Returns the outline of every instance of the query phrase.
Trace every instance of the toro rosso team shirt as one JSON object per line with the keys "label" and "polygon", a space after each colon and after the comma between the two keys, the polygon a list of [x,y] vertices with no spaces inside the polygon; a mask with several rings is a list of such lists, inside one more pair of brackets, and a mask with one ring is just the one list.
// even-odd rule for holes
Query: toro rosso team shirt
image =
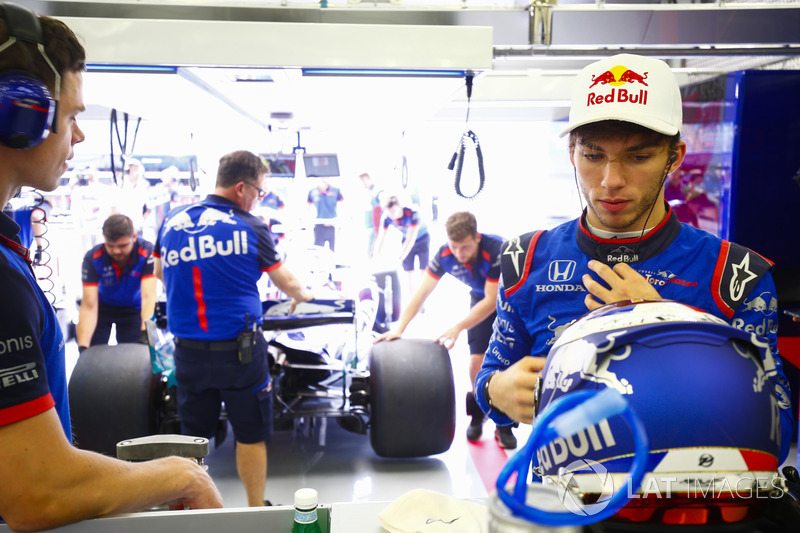
{"label": "toro rosso team shirt", "polygon": [[426,235],[428,235],[428,231],[427,227],[422,221],[418,212],[404,206],[402,217],[398,219],[394,219],[388,216],[383,219],[383,227],[386,228],[393,226],[400,230],[403,236],[404,241],[407,237],[409,229],[415,226],[419,226],[419,228],[416,239],[418,241]]}
{"label": "toro rosso team shirt", "polygon": [[140,238],[134,244],[130,259],[123,268],[119,268],[105,250],[105,244],[98,244],[85,254],[82,266],[82,281],[84,286],[98,286],[98,299],[101,304],[120,307],[130,307],[141,310],[141,280],[153,276],[154,262],[152,255],[153,245],[149,242]]}
{"label": "toro rosso team shirt", "polygon": [[274,246],[273,237],[264,222],[227,199],[212,194],[202,201],[169,213],[160,230],[153,255],[161,260],[167,299],[167,320],[170,331],[177,337],[210,341],[233,339],[245,329],[246,314],[251,328],[254,320],[261,323],[262,306],[257,284],[262,274],[278,268],[282,264]]}
{"label": "toro rosso team shirt", "polygon": [[17,239],[18,225],[6,215],[0,213],[0,307],[0,425],[6,425],[35,416],[55,406],[66,436],[72,442],[65,365],[65,344],[61,328],[52,305],[39,287],[31,269],[28,250],[22,246]]}
{"label": "toro rosso team shirt", "polygon": [[438,280],[445,274],[449,273],[458,280],[470,287],[473,301],[483,299],[485,295],[484,289],[486,281],[498,282],[500,275],[500,255],[503,239],[496,236],[483,234],[479,243],[477,258],[475,264],[464,264],[459,262],[453,254],[448,245],[441,246],[427,267],[428,272]]}
{"label": "toro rosso team shirt", "polygon": [[330,187],[326,190],[322,190],[319,186],[309,191],[307,199],[308,204],[314,205],[317,210],[317,219],[333,219],[337,217],[337,213],[338,203],[343,201],[343,196],[339,188],[334,187]]}
{"label": "toro rosso team shirt", "polygon": [[[772,361],[764,361],[768,377],[775,387],[781,418],[781,461],[788,453],[793,423],[788,385],[777,350],[778,309],[775,286],[770,272],[772,263],[750,250],[680,222],[670,208],[665,220],[641,239],[600,239],[590,235],[583,218],[570,221],[548,231],[531,232],[504,243],[501,255],[501,276],[494,332],[485,356],[484,363],[476,379],[476,390],[482,390],[487,379],[495,370],[503,370],[527,355],[546,356],[559,335],[576,319],[588,312],[584,302],[587,292],[581,280],[585,273],[598,278],[586,265],[594,258],[611,266],[619,262],[627,263],[652,284],[663,298],[691,305],[714,315],[744,331],[757,334],[769,342]],[[510,424],[511,419],[490,408],[483,394],[476,394],[479,405],[498,424]]]}

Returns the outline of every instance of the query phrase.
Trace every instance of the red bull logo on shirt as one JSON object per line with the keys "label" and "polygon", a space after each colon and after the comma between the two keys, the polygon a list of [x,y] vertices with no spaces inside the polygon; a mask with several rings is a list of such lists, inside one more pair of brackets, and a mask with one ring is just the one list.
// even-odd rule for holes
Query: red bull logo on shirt
{"label": "red bull logo on shirt", "polygon": [[223,256],[234,255],[247,255],[248,249],[247,232],[237,230],[232,233],[232,238],[223,241],[217,240],[211,235],[205,235],[197,237],[193,236],[188,237],[187,244],[178,250],[161,247],[161,257],[165,268],[176,265],[182,261],[187,262],[210,258],[219,255]]}
{"label": "red bull logo on shirt", "polygon": [[648,90],[642,89],[637,90],[622,86],[636,83],[648,87],[647,81],[648,72],[640,74],[622,65],[618,65],[598,75],[592,75],[592,82],[589,87],[589,90],[598,85],[602,87],[611,85],[610,92],[588,92],[587,106],[616,102],[647,105]]}

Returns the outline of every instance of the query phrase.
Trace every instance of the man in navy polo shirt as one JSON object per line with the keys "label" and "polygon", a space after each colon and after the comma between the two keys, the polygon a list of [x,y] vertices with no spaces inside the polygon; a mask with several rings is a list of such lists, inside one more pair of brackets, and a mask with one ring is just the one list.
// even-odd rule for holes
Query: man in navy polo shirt
{"label": "man in navy polo shirt", "polygon": [[132,220],[124,214],[113,214],[104,222],[102,230],[105,243],[94,247],[85,254],[82,266],[83,293],[77,327],[77,342],[81,351],[89,346],[108,343],[112,326],[116,324],[116,343],[146,342],[145,323],[154,313],[156,294],[156,279],[153,274],[153,244],[137,236]]}
{"label": "man in navy polo shirt", "polygon": [[267,469],[267,444],[272,432],[272,384],[270,380],[267,343],[259,328],[262,321],[262,304],[257,283],[265,272],[279,290],[292,298],[293,304],[314,298],[282,263],[266,224],[250,212],[265,195],[263,186],[268,170],[261,158],[248,151],[236,151],[220,158],[214,193],[197,203],[171,211],[161,226],[154,252],[156,274],[166,286],[168,327],[175,337],[175,359],[179,416],[183,434],[214,437],[223,401],[235,436],[237,470],[246,490],[249,506],[263,506]]}
{"label": "man in navy polo shirt", "polygon": [[[53,307],[37,284],[31,265],[31,253],[18,239],[19,226],[5,213],[0,213],[0,373],[3,377],[0,398],[0,517],[14,532],[47,530],[98,516],[139,511],[170,502],[195,508],[222,507],[222,500],[211,479],[201,466],[187,458],[171,457],[137,463],[124,461],[74,447],[71,431],[63,334]],[[18,189],[27,185],[47,192],[55,190],[73,155],[73,146],[85,140],[77,117],[84,111],[82,73],[85,68],[85,50],[75,35],[62,21],[38,15],[17,4],[1,3],[0,8],[0,97],[3,101],[0,128],[0,206],[5,205]]]}
{"label": "man in navy polo shirt", "polygon": [[336,224],[336,219],[338,215],[338,204],[343,201],[343,195],[339,189],[330,185],[328,178],[320,178],[320,185],[310,190],[307,199],[308,204],[314,208],[316,212],[316,223],[314,228],[315,246],[323,246],[327,243],[330,250],[334,252],[335,246]]}
{"label": "man in navy polo shirt", "polygon": [[[469,376],[471,386],[466,398],[467,413],[472,419],[467,431],[468,441],[478,441],[482,434],[482,427],[485,417],[475,400],[472,384],[481,367],[492,332],[500,271],[500,253],[503,238],[478,232],[476,218],[472,213],[464,211],[453,213],[444,224],[449,243],[441,246],[429,264],[419,287],[402,313],[394,329],[376,338],[375,342],[400,338],[413,318],[420,312],[424,303],[436,287],[443,275],[448,274],[470,287],[470,310],[465,316],[434,340],[450,350],[463,330],[467,330],[470,353]],[[517,443],[510,426],[497,426],[495,436],[499,445],[505,448],[515,448]]]}

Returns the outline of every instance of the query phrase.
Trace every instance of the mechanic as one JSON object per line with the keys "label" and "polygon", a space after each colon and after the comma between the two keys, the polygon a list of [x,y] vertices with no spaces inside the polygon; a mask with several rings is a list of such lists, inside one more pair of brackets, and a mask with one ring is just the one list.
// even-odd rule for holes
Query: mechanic
{"label": "mechanic", "polygon": [[[441,246],[428,265],[420,285],[405,308],[393,330],[378,336],[374,342],[400,338],[413,318],[422,310],[424,303],[436,287],[443,276],[448,273],[470,288],[470,310],[461,320],[437,337],[436,341],[449,350],[454,346],[461,332],[467,330],[470,352],[469,375],[471,387],[481,366],[492,332],[500,271],[500,251],[503,238],[477,232],[477,219],[471,212],[455,212],[446,220],[445,227],[449,243]],[[474,391],[470,390],[466,397],[466,410],[471,419],[467,432],[468,440],[474,442],[480,439],[485,416],[475,401]],[[510,426],[496,426],[495,437],[501,447],[513,449],[517,443]]]}
{"label": "mechanic", "polygon": [[152,243],[138,237],[131,219],[125,215],[115,214],[108,217],[101,228],[105,243],[94,247],[85,254],[82,265],[82,277],[83,289],[76,334],[80,352],[92,345],[108,344],[112,326],[116,325],[116,343],[147,343],[145,328],[146,321],[154,315],[156,295],[156,279],[153,274]]}
{"label": "mechanic", "polygon": [[292,311],[298,302],[311,300],[313,296],[282,263],[274,245],[273,237],[264,222],[250,213],[265,195],[262,185],[269,171],[261,158],[247,151],[235,151],[220,158],[214,193],[197,203],[171,211],[161,226],[155,248],[155,273],[165,284],[167,299],[167,324],[175,339],[175,374],[177,381],[178,410],[183,434],[212,438],[215,434],[223,400],[235,435],[237,471],[246,491],[249,506],[263,506],[267,471],[267,443],[272,432],[272,390],[266,341],[261,331],[262,305],[257,284],[265,271],[274,285],[292,299]]}
{"label": "mechanic", "polygon": [[681,95],[677,81],[667,64],[660,60],[623,53],[591,64],[579,73],[574,84],[569,122],[562,135],[569,133],[569,154],[579,191],[587,205],[580,217],[550,230],[526,233],[503,244],[496,324],[484,362],[476,380],[476,400],[496,423],[531,422],[534,414],[534,388],[551,345],[571,321],[605,304],[634,299],[670,299],[702,309],[745,331],[758,333],[767,338],[778,366],[765,373],[779,397],[781,426],[781,463],[788,454],[792,428],[789,388],[777,354],[777,322],[763,313],[777,308],[776,292],[771,273],[772,263],[750,250],[680,222],[664,198],[664,183],[669,173],[679,168],[688,147],[679,137],[682,124]]}
{"label": "mechanic", "polygon": [[[64,338],[55,311],[37,284],[31,268],[30,251],[17,240],[18,226],[4,213],[0,215],[0,331],[0,372],[3,376],[0,397],[0,515],[12,530],[27,531],[50,529],[97,516],[142,510],[168,502],[196,508],[222,507],[220,493],[202,467],[188,459],[173,457],[132,464],[73,446],[68,405]],[[85,51],[73,32],[61,21],[37,14],[17,4],[0,4],[0,134],[0,205],[4,205],[23,185],[53,192],[73,155],[73,146],[85,139],[76,118],[85,108],[82,93],[82,73],[85,68]]]}
{"label": "mechanic", "polygon": [[403,206],[397,196],[392,195],[385,198],[383,210],[387,215],[380,226],[378,235],[375,242],[375,256],[379,255],[382,250],[388,228],[392,226],[399,230],[402,234],[403,238],[401,246],[400,259],[403,270],[407,272],[409,292],[413,294],[419,284],[419,274],[428,266],[430,247],[430,236],[427,226],[422,220],[418,211]]}

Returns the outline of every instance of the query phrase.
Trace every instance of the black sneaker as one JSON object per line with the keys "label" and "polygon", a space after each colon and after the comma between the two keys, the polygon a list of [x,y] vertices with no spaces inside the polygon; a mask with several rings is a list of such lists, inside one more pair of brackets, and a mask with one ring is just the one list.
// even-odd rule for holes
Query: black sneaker
{"label": "black sneaker", "polygon": [[480,440],[482,433],[482,426],[486,416],[473,415],[467,430],[467,437],[468,441],[473,442]]}
{"label": "black sneaker", "polygon": [[511,426],[497,426],[495,430],[495,439],[500,447],[507,449],[513,449],[517,447],[517,441],[515,436],[513,435]]}

